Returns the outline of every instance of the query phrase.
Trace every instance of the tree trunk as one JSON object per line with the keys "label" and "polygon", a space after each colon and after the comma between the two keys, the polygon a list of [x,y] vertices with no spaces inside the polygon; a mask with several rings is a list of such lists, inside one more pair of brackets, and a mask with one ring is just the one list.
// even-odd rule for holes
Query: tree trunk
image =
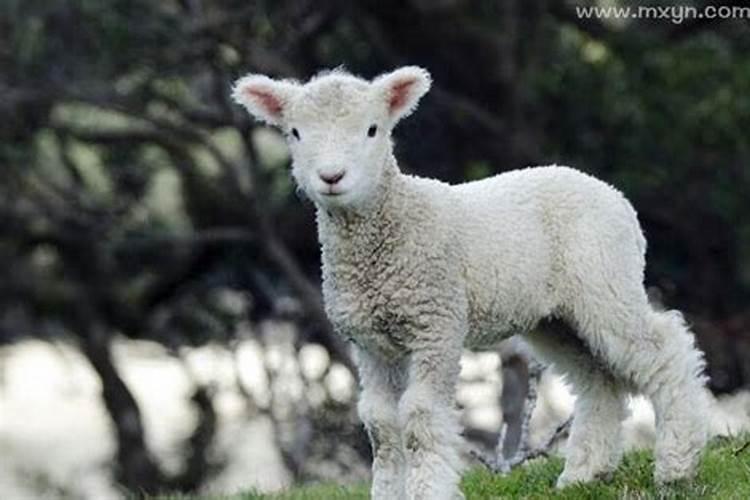
{"label": "tree trunk", "polygon": [[100,378],[102,390],[102,398],[115,430],[117,446],[115,476],[118,482],[131,492],[157,493],[163,483],[163,476],[148,449],[145,440],[141,413],[136,401],[114,365],[111,352],[111,338],[100,325],[92,325],[82,339],[82,351]]}

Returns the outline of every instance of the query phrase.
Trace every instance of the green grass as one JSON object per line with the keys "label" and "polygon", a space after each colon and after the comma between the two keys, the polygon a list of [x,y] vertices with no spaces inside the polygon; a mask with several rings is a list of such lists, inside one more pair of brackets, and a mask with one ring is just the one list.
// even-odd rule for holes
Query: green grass
{"label": "green grass", "polygon": [[[740,450],[750,437],[740,439],[715,441],[707,449],[695,479],[667,486],[655,486],[652,476],[654,458],[650,452],[640,452],[628,454],[614,475],[609,479],[582,485],[575,485],[562,490],[554,490],[554,483],[562,468],[562,460],[556,458],[538,460],[516,470],[507,476],[499,476],[482,469],[476,469],[466,474],[461,485],[467,499],[535,499],[588,500],[625,499],[629,500],[652,499],[691,499],[750,500],[750,447]],[[295,488],[281,493],[266,495],[251,492],[241,494],[212,497],[170,496],[156,497],[160,500],[286,500],[312,500],[365,499],[369,497],[367,485],[344,487],[328,484],[320,484]]]}

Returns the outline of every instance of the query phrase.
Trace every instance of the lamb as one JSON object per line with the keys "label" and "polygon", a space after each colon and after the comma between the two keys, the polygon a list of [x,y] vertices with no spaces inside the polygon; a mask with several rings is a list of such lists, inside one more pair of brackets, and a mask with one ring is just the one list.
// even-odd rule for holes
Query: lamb
{"label": "lamb", "polygon": [[479,181],[455,185],[401,173],[393,154],[392,131],[398,121],[411,113],[432,84],[428,71],[418,67],[404,67],[368,81],[339,70],[322,73],[305,83],[251,74],[237,81],[232,96],[255,117],[285,132],[293,159],[292,175],[300,188],[316,204],[326,312],[336,331],[351,341],[362,384],[358,410],[370,437],[374,456],[372,494],[375,499],[440,499],[463,498],[458,486],[462,465],[458,452],[461,442],[454,395],[462,346],[490,349],[513,334],[521,334],[538,355],[564,373],[578,394],[565,464],[557,486],[592,480],[616,468],[621,457],[620,426],[625,414],[625,396],[631,392],[643,393],[653,401],[657,418],[655,478],[662,483],[692,476],[707,438],[708,393],[704,386],[702,358],[680,313],[651,309],[643,285],[646,243],[633,208],[618,190],[590,176],[567,167],[549,166],[512,171]]}

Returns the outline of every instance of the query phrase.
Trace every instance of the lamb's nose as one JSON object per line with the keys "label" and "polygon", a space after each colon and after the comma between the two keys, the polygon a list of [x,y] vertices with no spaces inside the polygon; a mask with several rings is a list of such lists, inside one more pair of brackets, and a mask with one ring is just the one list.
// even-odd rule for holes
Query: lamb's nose
{"label": "lamb's nose", "polygon": [[324,173],[320,173],[319,176],[324,182],[330,185],[333,185],[339,182],[345,175],[345,171],[343,170],[332,174]]}

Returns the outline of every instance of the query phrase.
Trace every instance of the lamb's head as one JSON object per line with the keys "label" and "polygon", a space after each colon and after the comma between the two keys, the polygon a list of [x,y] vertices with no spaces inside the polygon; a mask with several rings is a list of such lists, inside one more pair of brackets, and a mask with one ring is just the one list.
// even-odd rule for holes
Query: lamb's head
{"label": "lamb's head", "polygon": [[428,71],[418,67],[404,67],[369,82],[339,70],[318,75],[305,84],[287,80],[276,80],[260,75],[248,75],[237,81],[233,93],[234,99],[245,107],[256,118],[278,127],[285,133],[292,154],[294,178],[303,191],[316,203],[326,208],[355,208],[365,206],[374,196],[384,177],[383,172],[391,156],[391,131],[398,121],[412,112],[420,99],[429,89],[431,81]]}

